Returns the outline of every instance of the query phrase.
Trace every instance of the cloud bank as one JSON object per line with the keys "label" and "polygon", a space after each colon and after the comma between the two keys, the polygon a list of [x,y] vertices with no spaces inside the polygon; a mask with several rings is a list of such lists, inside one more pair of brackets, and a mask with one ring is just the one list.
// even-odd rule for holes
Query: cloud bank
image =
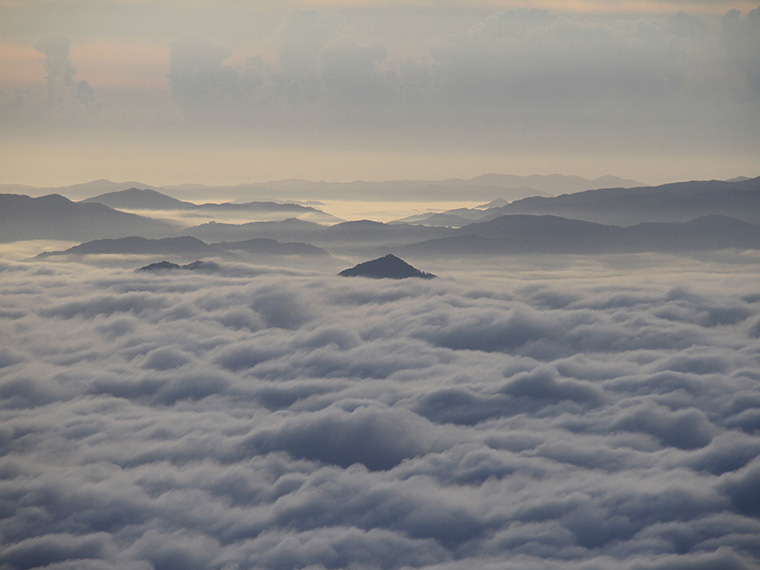
{"label": "cloud bank", "polygon": [[[256,54],[237,66],[225,62],[231,51],[206,36],[187,36],[173,43],[168,77],[174,101],[194,121],[242,121],[249,125],[315,129],[342,132],[373,128],[384,135],[457,128],[463,136],[486,135],[489,142],[519,139],[584,132],[584,142],[609,135],[609,124],[622,125],[629,136],[649,138],[661,119],[667,118],[670,128],[664,134],[678,139],[697,126],[716,130],[724,120],[734,122],[760,100],[756,70],[758,9],[743,16],[735,9],[727,13],[718,29],[703,18],[681,12],[662,18],[597,18],[532,9],[515,9],[497,13],[469,28],[431,40],[426,57],[390,56],[390,42],[355,32],[346,20],[325,11],[294,11],[278,29],[276,43],[277,61],[267,61]],[[722,101],[721,111],[704,106]],[[748,98],[739,105],[737,89]],[[505,127],[515,130],[513,134],[503,132]]]}
{"label": "cloud bank", "polygon": [[[472,165],[479,153],[490,153],[471,174],[502,169],[505,161],[524,174],[520,159],[542,162],[541,172],[560,171],[572,157],[594,176],[610,172],[644,180],[663,156],[685,157],[693,168],[703,167],[707,155],[731,172],[706,178],[757,174],[733,169],[753,167],[756,154],[760,93],[758,78],[760,8],[748,9],[745,3],[723,5],[722,16],[700,12],[694,4],[672,3],[654,13],[604,13],[517,8],[432,6],[414,9],[402,3],[385,6],[323,6],[319,9],[217,8],[201,2],[183,11],[171,4],[105,7],[89,21],[76,11],[56,27],[22,4],[3,7],[8,22],[16,23],[13,45],[37,46],[42,58],[37,86],[1,77],[6,87],[0,95],[0,116],[7,126],[6,145],[66,139],[74,150],[85,144],[94,157],[89,166],[109,165],[108,178],[136,178],[125,166],[131,160],[153,173],[161,166],[139,150],[147,141],[163,147],[164,168],[178,172],[176,183],[212,171],[230,183],[253,177],[276,161],[281,178],[314,177],[315,161],[325,164],[332,155],[336,165],[329,179],[346,179],[345,168],[362,159],[375,178],[418,177],[404,161],[448,164],[439,154],[452,153]],[[55,145],[43,151],[59,158],[53,165],[68,174],[84,159]],[[348,158],[352,152],[387,160],[397,172],[385,174],[367,158]],[[7,160],[14,173],[33,170],[29,148],[23,162]],[[114,76],[129,78],[114,85]],[[46,36],[54,28],[60,35]]]}
{"label": "cloud bank", "polygon": [[619,267],[578,279],[570,261],[547,271],[531,268],[479,277],[453,272],[431,281],[380,281],[272,271],[152,275],[73,264],[3,263],[0,333],[5,340],[0,355],[0,495],[3,568],[233,569],[362,568],[756,568],[760,559],[760,507],[756,493],[760,477],[760,296],[753,270],[695,272],[692,266],[637,279]]}

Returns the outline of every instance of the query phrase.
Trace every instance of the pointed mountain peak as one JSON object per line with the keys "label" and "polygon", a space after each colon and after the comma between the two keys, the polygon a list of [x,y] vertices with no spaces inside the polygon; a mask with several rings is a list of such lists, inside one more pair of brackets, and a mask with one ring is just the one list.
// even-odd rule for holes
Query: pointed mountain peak
{"label": "pointed mountain peak", "polygon": [[383,278],[400,279],[412,277],[430,279],[436,277],[433,274],[421,271],[415,268],[401,259],[391,254],[386,255],[386,256],[359,264],[353,267],[340,272],[338,276],[350,277],[359,276],[371,278]]}

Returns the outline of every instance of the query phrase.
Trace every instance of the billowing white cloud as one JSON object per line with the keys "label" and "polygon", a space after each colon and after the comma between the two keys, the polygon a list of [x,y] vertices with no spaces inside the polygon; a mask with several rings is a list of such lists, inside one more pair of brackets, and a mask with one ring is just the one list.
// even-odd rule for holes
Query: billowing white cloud
{"label": "billowing white cloud", "polygon": [[0,356],[0,563],[9,568],[95,568],[394,568],[755,568],[760,559],[757,487],[760,476],[760,341],[756,330],[760,311],[756,271],[700,273],[681,269],[647,277],[621,269],[575,278],[570,260],[539,277],[506,269],[502,277],[435,269],[441,278],[430,281],[378,281],[272,270],[150,275],[65,263],[3,263],[0,333],[5,340]]}

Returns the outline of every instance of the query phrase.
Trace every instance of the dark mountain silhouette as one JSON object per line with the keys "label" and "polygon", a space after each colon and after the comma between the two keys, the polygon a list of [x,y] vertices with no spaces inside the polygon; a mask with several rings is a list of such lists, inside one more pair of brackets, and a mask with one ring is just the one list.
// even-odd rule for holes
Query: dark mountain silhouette
{"label": "dark mountain silhouette", "polygon": [[173,210],[192,209],[195,204],[179,200],[151,189],[145,189],[131,188],[124,190],[111,192],[92,197],[81,201],[83,203],[100,203],[108,206],[112,208],[122,209]]}
{"label": "dark mountain silhouette", "polygon": [[359,246],[382,244],[404,245],[422,240],[450,236],[456,232],[449,228],[418,226],[407,224],[389,224],[366,220],[339,223],[332,226],[327,226],[296,219],[289,219],[279,222],[252,222],[244,224],[227,224],[212,222],[183,230],[183,232],[208,242],[240,241],[258,238],[266,238],[281,241],[295,241],[327,246],[339,245],[349,249]]}
{"label": "dark mountain silhouette", "polygon": [[730,181],[695,181],[670,184],[653,187],[599,189],[547,198],[535,197],[520,200],[493,211],[497,215],[512,214],[555,215],[574,219],[626,226],[646,222],[685,222],[705,215],[720,215],[732,217],[753,224],[760,223],[760,177]]}
{"label": "dark mountain silhouette", "polygon": [[213,262],[201,261],[197,261],[184,265],[180,265],[166,260],[159,262],[150,264],[136,269],[136,271],[153,272],[184,270],[207,272],[216,272],[220,269],[219,265]]}
{"label": "dark mountain silhouette", "polygon": [[123,237],[135,235],[143,235],[149,237],[162,237],[175,234],[178,226],[165,221],[152,219],[117,211],[98,203],[75,203],[62,196],[54,194],[37,198],[22,195],[0,194],[0,242],[39,239],[54,239],[80,241],[109,237]]}
{"label": "dark mountain silhouette", "polygon": [[182,268],[182,266],[178,264],[164,260],[137,268],[136,271],[146,271],[153,272],[164,271],[177,270]]}
{"label": "dark mountain silhouette", "polygon": [[728,216],[705,216],[683,223],[650,222],[627,227],[614,226],[550,216],[508,215],[484,222],[473,223],[461,228],[458,235],[442,239],[428,240],[394,249],[401,254],[432,255],[448,255],[547,253],[595,254],[602,253],[668,252],[690,252],[733,248],[746,249],[760,249],[760,225],[749,224]]}
{"label": "dark mountain silhouette", "polygon": [[57,194],[62,195],[72,200],[80,200],[98,194],[117,191],[139,186],[146,186],[138,182],[132,181],[118,183],[103,179],[83,183],[58,187],[38,187],[13,184],[0,184],[0,192],[5,193],[22,194],[35,197],[39,197],[51,194]]}
{"label": "dark mountain silhouette", "polygon": [[460,227],[479,220],[488,215],[488,211],[480,208],[457,208],[438,213],[429,213],[413,215],[391,222],[394,225],[407,223],[413,225],[435,226],[446,227]]}
{"label": "dark mountain silhouette", "polygon": [[702,216],[713,215],[729,216],[750,223],[760,223],[760,179],[737,178],[731,181],[698,181],[670,184],[654,187],[622,188],[605,188],[552,197],[535,196],[500,205],[493,202],[483,206],[490,206],[484,210],[480,208],[449,210],[441,213],[416,215],[397,221],[420,225],[461,227],[467,224],[467,217],[472,221],[487,221],[509,214],[553,215],[571,219],[622,226],[627,226],[647,222],[685,222]]}
{"label": "dark mountain silhouette", "polygon": [[[486,209],[505,206],[510,202],[503,198],[497,198],[487,203],[475,207],[478,209],[484,210]],[[538,195],[537,193],[533,195]],[[528,197],[530,196],[525,196]]]}
{"label": "dark mountain silhouette", "polygon": [[170,238],[152,239],[134,236],[123,238],[105,239],[90,241],[61,251],[47,252],[40,253],[37,257],[41,258],[59,255],[121,254],[180,254],[184,255],[193,254],[211,254],[218,253],[219,249],[192,237],[186,236]]}
{"label": "dark mountain silhouette", "polygon": [[389,278],[394,279],[413,278],[419,278],[430,279],[436,277],[433,274],[420,271],[394,255],[388,254],[386,256],[359,264],[351,268],[341,271],[339,275],[345,277],[353,277],[358,276],[372,278]]}
{"label": "dark mountain silhouette", "polygon": [[321,248],[308,243],[288,242],[282,243],[272,239],[266,238],[255,238],[247,240],[232,242],[223,242],[211,244],[214,246],[221,249],[241,251],[264,255],[288,255],[311,256],[330,255],[327,251]]}
{"label": "dark mountain silhouette", "polygon": [[628,243],[631,247],[638,246],[643,249],[654,251],[660,250],[673,251],[701,251],[733,248],[744,249],[760,249],[760,225],[749,224],[728,216],[717,215],[701,216],[686,223],[674,224],[652,222],[625,228]]}
{"label": "dark mountain silhouette", "polygon": [[149,189],[130,188],[125,190],[110,192],[86,199],[81,203],[101,203],[115,209],[176,210],[184,210],[230,212],[254,212],[271,214],[276,213],[295,215],[302,215],[307,214],[318,215],[323,222],[337,222],[342,220],[314,207],[291,203],[279,203],[271,201],[258,201],[242,203],[209,203],[197,204],[176,199],[165,194]]}
{"label": "dark mountain silhouette", "polygon": [[463,233],[469,233],[495,241],[508,246],[513,250],[539,251],[547,247],[553,250],[572,252],[580,251],[594,253],[608,247],[612,243],[617,243],[622,235],[622,228],[552,216],[509,215],[497,218],[489,221],[470,224],[462,228]]}
{"label": "dark mountain silhouette", "polygon": [[305,243],[280,243],[274,240],[262,238],[236,242],[225,242],[208,244],[194,237],[186,236],[172,238],[150,239],[134,236],[124,238],[93,240],[61,251],[45,252],[38,254],[38,258],[63,255],[122,254],[154,255],[159,254],[188,255],[211,255],[220,254],[226,251],[243,251],[263,255],[294,255],[307,256],[330,255],[324,249]]}
{"label": "dark mountain silhouette", "polygon": [[[237,203],[228,202],[224,203],[205,203],[192,206],[196,209],[228,211],[241,211],[276,212],[290,212],[294,213],[317,212],[327,215],[326,213],[313,207],[299,204],[289,203],[279,203],[271,201],[253,201],[255,202]],[[336,220],[340,219],[332,217]]]}
{"label": "dark mountain silhouette", "polygon": [[232,242],[260,238],[267,238],[282,241],[317,242],[328,228],[321,224],[293,218],[280,221],[252,222],[241,224],[236,224],[213,222],[206,223],[183,230],[182,232],[207,242]]}

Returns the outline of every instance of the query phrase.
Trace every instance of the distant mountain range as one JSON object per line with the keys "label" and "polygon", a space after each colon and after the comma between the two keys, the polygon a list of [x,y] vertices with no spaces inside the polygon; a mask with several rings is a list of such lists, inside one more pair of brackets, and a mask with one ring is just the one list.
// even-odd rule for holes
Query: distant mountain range
{"label": "distant mountain range", "polygon": [[182,265],[164,260],[159,262],[153,263],[139,268],[135,271],[150,272],[157,272],[183,270],[190,271],[198,271],[206,273],[213,273],[219,271],[220,266],[214,262],[196,261],[188,264]]}
{"label": "distant mountain range", "polygon": [[192,237],[186,236],[171,238],[151,239],[135,236],[120,238],[104,239],[89,241],[65,250],[41,253],[36,257],[41,258],[62,255],[124,254],[148,255],[155,254],[211,255],[220,252],[217,248]]}
{"label": "distant mountain range", "polygon": [[187,210],[209,212],[219,211],[274,214],[278,213],[286,217],[294,217],[309,215],[312,220],[322,223],[335,223],[343,220],[313,207],[292,203],[280,203],[269,201],[261,201],[242,203],[208,203],[198,204],[180,200],[151,189],[130,188],[125,190],[116,191],[95,196],[81,201],[83,203],[100,203],[115,209],[138,210]]}
{"label": "distant mountain range", "polygon": [[98,203],[75,203],[60,195],[52,195],[35,198],[22,195],[0,194],[0,242],[39,239],[53,239],[79,241],[108,237],[124,237],[138,235],[149,237],[161,237],[175,235],[181,226],[164,221],[152,219],[118,211]]}
{"label": "distant mountain range", "polygon": [[652,187],[597,189],[551,197],[530,197],[504,204],[492,203],[476,208],[461,208],[440,213],[419,215],[400,219],[399,223],[460,227],[476,221],[485,221],[509,214],[551,215],[586,221],[624,226],[648,222],[685,222],[702,216],[713,215],[729,216],[753,224],[760,223],[760,177],[755,179],[741,178],[730,181],[699,181],[678,183]]}
{"label": "distant mountain range", "polygon": [[[53,239],[77,241],[138,236],[153,238],[172,237],[184,232],[181,224],[121,211],[115,208],[150,210],[154,209],[237,210],[248,212],[279,212],[285,215],[300,215],[307,213],[322,221],[334,223],[340,219],[314,208],[291,204],[278,204],[271,202],[240,204],[206,204],[199,206],[183,202],[150,190],[129,189],[103,198],[99,197],[79,202],[73,202],[66,197],[54,194],[35,198],[23,195],[0,194],[0,242],[40,239]],[[313,222],[303,222],[319,227],[325,227]],[[241,239],[247,239],[254,236],[244,235]],[[101,199],[114,207],[102,203]]]}
{"label": "distant mountain range", "polygon": [[324,199],[343,200],[441,201],[466,199],[483,201],[501,198],[511,201],[529,196],[549,196],[598,188],[643,186],[641,182],[608,176],[593,179],[555,174],[522,176],[499,174],[485,174],[468,179],[453,178],[440,181],[412,180],[333,182],[308,181],[295,179],[228,186],[209,186],[194,184],[187,184],[172,186],[155,186],[133,181],[119,183],[106,180],[99,180],[86,183],[55,188],[40,188],[18,185],[0,185],[0,192],[11,193],[20,193],[33,196],[55,193],[63,195],[75,200],[80,200],[135,188],[150,188],[183,200],[198,201],[210,198],[241,201],[282,199],[303,201]]}
{"label": "distant mountain range", "polygon": [[[509,203],[502,199],[482,205],[390,223],[362,220],[325,225],[301,219],[235,224],[212,222],[190,227],[122,212],[95,201],[74,202],[58,194],[36,198],[0,193],[0,240],[58,239],[84,242],[79,246],[47,255],[109,253],[209,255],[233,254],[316,256],[331,253],[365,256],[385,250],[400,255],[454,255],[532,253],[683,252],[732,248],[760,249],[760,178],[741,178],[729,181],[699,181],[640,188],[605,188],[552,197],[533,197]],[[203,208],[151,190],[127,189],[99,199],[136,210],[139,203],[145,208]],[[298,211],[309,208],[295,204],[276,204],[270,207],[292,207]],[[225,208],[224,203],[209,206]],[[247,207],[244,203],[229,207]]]}
{"label": "distant mountain range", "polygon": [[[358,253],[385,249],[400,255],[433,256],[456,256],[543,253],[565,253],[582,254],[660,252],[678,253],[725,249],[760,249],[760,225],[749,224],[727,216],[705,216],[683,223],[650,222],[627,227],[615,226],[551,216],[518,215],[502,216],[492,220],[469,224],[459,229],[416,227],[421,233],[410,232],[410,227],[374,222],[369,226],[362,222],[341,224],[330,228],[308,223],[301,229],[301,237],[317,244],[297,242],[280,242],[270,238],[257,237],[245,240],[208,243],[192,236],[157,239],[137,237],[95,240],[61,251],[41,253],[39,257],[103,254],[220,255],[237,252],[262,256],[292,255],[312,257],[329,254],[322,246],[332,249],[339,248],[345,253]],[[285,222],[260,222],[253,225],[256,233],[264,234],[269,229],[285,233],[289,224]],[[372,230],[372,235],[356,238],[367,226]]]}
{"label": "distant mountain range", "polygon": [[668,184],[654,187],[620,188],[610,188],[587,191],[547,198],[543,197],[526,198],[493,210],[491,214],[512,214],[555,215],[573,219],[626,226],[646,222],[683,222],[707,215],[720,215],[733,217],[751,224],[760,223],[760,177],[730,181],[697,181]]}
{"label": "distant mountain range", "polygon": [[274,240],[261,238],[242,241],[208,244],[194,237],[186,236],[172,238],[148,239],[141,237],[132,236],[123,238],[94,240],[64,250],[40,253],[37,258],[67,255],[94,255],[98,254],[147,255],[219,255],[229,251],[234,252],[244,252],[263,256],[282,255],[313,256],[330,255],[324,249],[305,243],[281,243]]}
{"label": "distant mountain range", "polygon": [[342,245],[355,247],[381,243],[386,244],[406,244],[422,240],[448,236],[453,234],[453,229],[406,224],[390,224],[366,220],[344,222],[330,226],[326,226],[297,219],[290,219],[279,222],[254,222],[243,224],[208,223],[186,229],[184,233],[208,242],[230,240],[237,241],[247,238],[268,238],[280,240],[289,239],[329,246]]}
{"label": "distant mountain range", "polygon": [[563,253],[588,254],[611,253],[661,252],[677,253],[734,248],[745,249],[760,249],[760,225],[749,224],[727,216],[704,216],[685,223],[650,222],[628,227],[613,226],[552,216],[508,215],[488,221],[467,225],[457,230],[457,235],[410,244],[391,250],[401,255],[426,255],[443,256],[488,254]]}
{"label": "distant mountain range", "polygon": [[100,203],[115,209],[122,209],[175,210],[192,209],[195,205],[192,203],[183,201],[151,189],[140,189],[133,187],[128,189],[110,192],[102,194],[82,200],[83,203]]}

